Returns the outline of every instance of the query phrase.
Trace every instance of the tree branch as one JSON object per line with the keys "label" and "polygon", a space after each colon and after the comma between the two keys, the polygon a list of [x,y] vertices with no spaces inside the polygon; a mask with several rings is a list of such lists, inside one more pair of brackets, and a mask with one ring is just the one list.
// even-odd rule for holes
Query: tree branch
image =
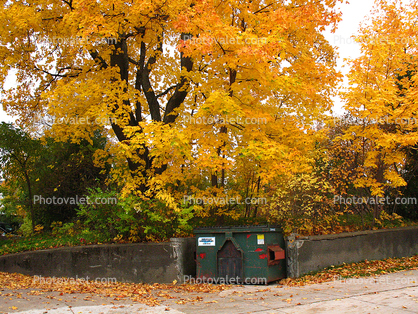
{"label": "tree branch", "polygon": [[[144,65],[145,61],[146,49],[145,43],[141,41],[140,69],[139,70],[142,88],[144,93],[147,100],[150,111],[151,117],[154,121],[161,121],[160,105],[153,89],[151,85],[149,76],[150,72],[150,66],[156,62],[156,55],[149,57],[148,61],[146,65]],[[160,40],[159,48],[156,50],[162,49],[162,44]]]}
{"label": "tree branch", "polygon": [[89,53],[93,60],[98,64],[100,69],[107,69],[108,67],[108,65],[105,60],[101,57],[97,51],[98,50],[89,50]]}
{"label": "tree branch", "polygon": [[[172,123],[177,119],[178,114],[174,113],[174,110],[178,108],[183,102],[187,95],[190,82],[188,78],[184,76],[181,76],[180,81],[177,85],[174,94],[170,98],[167,104],[166,109],[164,115],[163,121],[166,125],[168,123]],[[185,57],[182,52],[180,56],[181,60],[181,69],[186,69],[187,73],[191,71],[193,67],[193,62],[191,57]],[[189,40],[192,36],[189,34],[181,33],[181,40]]]}
{"label": "tree branch", "polygon": [[177,85],[174,85],[170,87],[163,92],[157,95],[156,97],[158,98],[163,96],[167,94],[168,92],[177,87]]}

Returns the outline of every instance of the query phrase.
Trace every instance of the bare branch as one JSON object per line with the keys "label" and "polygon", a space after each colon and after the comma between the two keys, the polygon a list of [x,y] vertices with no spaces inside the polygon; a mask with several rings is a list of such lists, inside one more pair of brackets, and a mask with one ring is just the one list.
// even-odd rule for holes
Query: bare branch
{"label": "bare branch", "polygon": [[165,95],[170,91],[178,86],[177,84],[175,85],[174,85],[170,87],[163,92],[159,94],[156,96],[157,98],[161,97]]}

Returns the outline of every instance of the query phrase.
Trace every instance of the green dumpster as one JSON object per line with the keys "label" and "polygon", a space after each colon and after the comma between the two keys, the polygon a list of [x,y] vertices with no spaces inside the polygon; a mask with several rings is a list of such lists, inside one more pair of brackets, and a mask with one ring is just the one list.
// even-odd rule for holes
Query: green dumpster
{"label": "green dumpster", "polygon": [[262,226],[217,227],[199,228],[193,229],[196,236],[196,254],[197,272],[196,279],[202,282],[212,283],[249,284],[266,284],[286,277],[285,244],[281,228],[277,226],[264,225]]}

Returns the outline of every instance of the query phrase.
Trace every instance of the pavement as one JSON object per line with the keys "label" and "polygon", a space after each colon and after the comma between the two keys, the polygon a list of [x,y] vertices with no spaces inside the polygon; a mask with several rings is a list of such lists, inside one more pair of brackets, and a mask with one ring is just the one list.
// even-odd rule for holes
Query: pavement
{"label": "pavement", "polygon": [[192,314],[255,313],[259,314],[276,313],[368,313],[418,313],[418,270],[410,270],[379,276],[354,279],[336,280],[329,282],[298,287],[280,286],[273,284],[266,286],[234,286],[230,289],[214,293],[199,293],[194,291],[179,293],[170,293],[170,298],[162,297],[158,306],[149,306],[133,301],[88,294],[63,294],[56,292],[42,292],[30,290],[12,290],[0,289],[0,313],[43,314],[62,314],[66,313],[77,314],[89,313],[94,314],[127,314],[136,313],[153,314],[160,313],[179,314],[183,313]]}

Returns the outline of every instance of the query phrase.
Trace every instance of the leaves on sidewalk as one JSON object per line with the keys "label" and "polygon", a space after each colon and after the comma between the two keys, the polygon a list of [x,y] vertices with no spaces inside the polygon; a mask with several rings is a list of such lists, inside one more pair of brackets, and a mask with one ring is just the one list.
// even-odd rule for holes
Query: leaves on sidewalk
{"label": "leaves on sidewalk", "polygon": [[290,278],[287,278],[280,281],[280,285],[295,286],[300,286],[309,284],[313,284],[332,281],[335,280],[354,277],[354,278],[379,275],[410,269],[418,269],[418,255],[414,256],[401,258],[390,258],[383,260],[379,260],[359,262],[359,263],[344,264],[340,266],[333,266],[327,269],[312,274],[308,274],[299,278],[294,279]]}
{"label": "leaves on sidewalk", "polygon": [[[114,282],[110,283],[101,283],[93,281],[87,281],[65,280],[65,278],[47,277],[42,277],[42,281],[36,276],[30,276],[14,273],[10,273],[0,272],[0,288],[13,290],[22,289],[28,289],[32,291],[28,294],[37,295],[46,292],[60,292],[59,295],[81,293],[96,295],[104,297],[109,297],[118,300],[128,299],[132,301],[139,302],[151,306],[160,305],[161,299],[171,299],[176,298],[173,294],[182,294],[197,293],[201,294],[216,293],[228,289],[229,286],[223,285],[200,284],[198,285],[184,284],[180,285],[176,284],[141,284]],[[195,297],[192,299],[184,299],[184,301],[202,301],[203,297]]]}

